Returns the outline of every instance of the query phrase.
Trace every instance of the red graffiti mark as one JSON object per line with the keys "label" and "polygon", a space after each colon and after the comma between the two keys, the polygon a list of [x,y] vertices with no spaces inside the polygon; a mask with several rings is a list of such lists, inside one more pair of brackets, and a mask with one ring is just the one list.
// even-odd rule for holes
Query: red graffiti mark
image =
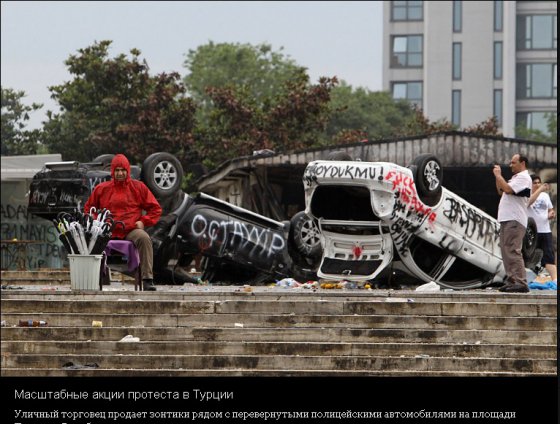
{"label": "red graffiti mark", "polygon": [[413,178],[401,172],[391,171],[384,178],[392,183],[392,190],[398,192],[403,203],[407,204],[409,206],[417,213],[422,216],[427,216],[429,224],[434,224],[437,214],[430,208],[425,206],[418,198]]}

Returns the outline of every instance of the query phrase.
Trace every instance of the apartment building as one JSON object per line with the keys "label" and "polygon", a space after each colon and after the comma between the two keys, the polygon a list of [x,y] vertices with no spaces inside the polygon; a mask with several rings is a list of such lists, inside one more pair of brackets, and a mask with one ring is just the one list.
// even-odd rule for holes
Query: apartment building
{"label": "apartment building", "polygon": [[504,136],[515,137],[515,128],[520,125],[548,133],[547,118],[551,113],[557,114],[557,3],[553,1],[384,1],[383,14],[383,89],[391,92],[394,98],[406,99],[421,107],[430,120],[446,119],[463,128],[482,121],[493,115],[497,116]]}

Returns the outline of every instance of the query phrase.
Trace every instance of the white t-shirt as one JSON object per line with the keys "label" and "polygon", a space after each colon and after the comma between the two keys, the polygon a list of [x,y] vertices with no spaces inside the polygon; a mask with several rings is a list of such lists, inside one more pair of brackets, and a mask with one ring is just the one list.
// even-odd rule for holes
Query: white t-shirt
{"label": "white t-shirt", "polygon": [[551,233],[551,229],[548,217],[548,210],[553,208],[553,206],[549,195],[545,192],[541,192],[533,203],[533,204],[528,207],[528,216],[534,218],[536,223],[538,233]]}
{"label": "white t-shirt", "polygon": [[527,170],[514,174],[507,184],[513,189],[513,194],[502,193],[498,209],[498,221],[501,222],[516,220],[527,228],[528,214],[527,208],[528,206],[528,201],[531,193],[532,181],[530,176]]}

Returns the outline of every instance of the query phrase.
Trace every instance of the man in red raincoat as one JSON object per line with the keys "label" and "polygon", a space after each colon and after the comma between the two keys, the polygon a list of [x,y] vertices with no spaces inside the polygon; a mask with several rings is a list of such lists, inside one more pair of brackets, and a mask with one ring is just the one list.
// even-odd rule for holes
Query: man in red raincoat
{"label": "man in red raincoat", "polygon": [[130,179],[130,165],[128,159],[122,154],[116,154],[111,163],[111,172],[112,180],[101,183],[96,186],[85,205],[84,209],[87,214],[93,206],[97,210],[108,209],[111,213],[114,220],[124,222],[124,230],[118,225],[113,228],[112,238],[129,240],[133,242],[138,250],[140,258],[143,289],[152,291],[156,290],[153,281],[153,248],[151,238],[144,229],[157,223],[161,215],[162,209],[155,197],[145,184],[138,180]]}

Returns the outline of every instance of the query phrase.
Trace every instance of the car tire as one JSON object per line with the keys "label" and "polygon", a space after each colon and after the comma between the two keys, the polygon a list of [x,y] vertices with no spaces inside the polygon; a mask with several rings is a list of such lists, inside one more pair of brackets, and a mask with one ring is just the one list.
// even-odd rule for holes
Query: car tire
{"label": "car tire", "polygon": [[157,198],[166,198],[172,196],[180,189],[184,172],[180,162],[176,157],[169,153],[163,152],[157,152],[147,157],[143,163],[141,174],[141,179],[148,187]]}
{"label": "car tire", "polygon": [[435,205],[440,199],[442,190],[443,170],[441,163],[435,155],[427,153],[429,154],[422,154],[415,158],[411,167],[415,182],[417,192],[421,201],[430,206]]}
{"label": "car tire", "polygon": [[298,254],[304,257],[311,258],[319,258],[322,254],[322,249],[320,241],[320,236],[319,229],[316,222],[303,211],[300,211],[293,216],[290,221],[290,232],[289,234],[290,240]]}
{"label": "car tire", "polygon": [[537,228],[535,220],[531,217],[529,217],[527,226],[524,238],[523,237],[522,252],[523,258],[526,264],[530,264],[529,268],[533,267],[532,263],[536,254],[537,248]]}

